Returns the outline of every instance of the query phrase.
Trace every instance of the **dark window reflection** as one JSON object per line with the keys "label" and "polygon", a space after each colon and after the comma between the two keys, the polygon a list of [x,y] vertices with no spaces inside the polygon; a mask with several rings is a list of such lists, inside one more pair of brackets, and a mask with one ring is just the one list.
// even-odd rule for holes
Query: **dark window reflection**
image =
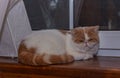
{"label": "dark window reflection", "polygon": [[[81,9],[80,11],[81,11],[78,18],[80,19],[76,20],[76,21],[79,23],[75,24],[75,26],[79,26],[94,25],[100,25],[100,29],[103,30],[120,30],[120,0],[83,0],[82,8]],[[73,0],[77,3],[80,1],[78,0]],[[81,8],[78,8],[75,10],[75,13],[75,15],[77,11],[76,10],[77,10]],[[75,7],[79,5],[81,4],[76,4],[78,5],[75,5]]]}
{"label": "dark window reflection", "polygon": [[27,10],[28,15],[32,29],[35,30],[50,28],[64,29],[68,29],[69,27],[69,0],[24,0],[25,5]]}

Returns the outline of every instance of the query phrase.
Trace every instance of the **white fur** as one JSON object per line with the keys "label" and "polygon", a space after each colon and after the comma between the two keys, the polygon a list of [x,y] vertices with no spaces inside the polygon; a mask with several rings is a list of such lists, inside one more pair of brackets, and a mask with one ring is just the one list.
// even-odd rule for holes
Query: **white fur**
{"label": "white fur", "polygon": [[[98,44],[97,47],[95,43],[93,43],[89,44],[89,42],[87,47],[84,45],[85,43],[78,44],[73,41],[72,39],[72,35],[68,33],[66,35],[61,33],[60,31],[56,30],[42,30],[40,31],[34,32],[34,33],[30,35],[26,38],[25,39],[25,43],[27,47],[28,48],[32,48],[32,47],[37,49],[37,53],[40,54],[56,55],[61,55],[66,53],[67,51],[67,54],[73,56],[75,60],[78,60],[92,58],[92,57],[94,56],[92,55],[96,53],[98,49]],[[44,58],[44,62],[45,61],[50,64],[52,63],[49,60],[50,57],[49,56],[45,56]],[[85,35],[86,40],[90,39],[89,38],[87,34],[85,34]]]}
{"label": "white fur", "polygon": [[45,54],[43,53],[48,54],[52,55],[50,54],[57,55],[64,54],[66,52],[65,49],[65,35],[64,35],[60,32],[57,30],[40,30],[42,31],[37,31],[30,35],[26,38],[25,43],[27,46],[27,48],[29,48],[33,47],[37,49],[37,53],[41,54]]}
{"label": "white fur", "polygon": [[79,48],[75,46],[75,43],[73,42],[71,34],[67,34],[66,37],[66,49],[68,54],[73,56],[75,60],[80,60],[84,58],[85,56],[85,54],[83,53],[79,53]]}
{"label": "white fur", "polygon": [[37,56],[36,54],[35,54],[32,60],[33,64],[37,65],[36,61],[35,60]]}
{"label": "white fur", "polygon": [[49,60],[50,58],[50,56],[49,55],[45,55],[43,59],[46,63],[51,64],[53,63]]}

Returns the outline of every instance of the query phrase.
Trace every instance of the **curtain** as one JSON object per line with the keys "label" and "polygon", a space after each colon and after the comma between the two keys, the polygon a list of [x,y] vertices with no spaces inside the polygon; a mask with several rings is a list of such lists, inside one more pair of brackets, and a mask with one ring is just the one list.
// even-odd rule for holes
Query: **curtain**
{"label": "curtain", "polygon": [[6,16],[13,7],[14,6],[21,0],[0,0],[0,33],[3,25],[3,23],[6,17],[5,14]]}
{"label": "curtain", "polygon": [[10,0],[0,0],[0,34],[1,32],[2,26],[4,19],[7,8],[9,1]]}
{"label": "curtain", "polygon": [[[15,57],[18,55],[18,50],[17,52],[19,45],[19,44],[24,37],[32,32],[29,22],[26,12],[25,6],[24,5],[23,0],[0,0],[1,1],[0,5],[1,3],[0,7],[1,5],[0,12],[1,13],[0,16],[1,16],[0,18],[2,17],[2,21],[0,20],[1,24],[0,43],[0,56],[4,56]],[[4,13],[1,12],[1,10],[4,10]]]}
{"label": "curtain", "polygon": [[74,26],[79,26],[79,22],[80,14],[82,8],[83,2],[85,0],[74,0],[74,12],[75,10],[74,15]]}

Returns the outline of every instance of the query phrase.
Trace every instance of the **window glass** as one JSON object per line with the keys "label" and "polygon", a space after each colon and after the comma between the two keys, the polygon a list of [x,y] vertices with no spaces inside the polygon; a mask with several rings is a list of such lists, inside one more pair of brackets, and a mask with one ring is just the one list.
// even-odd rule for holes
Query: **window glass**
{"label": "window glass", "polygon": [[81,26],[95,25],[99,25],[100,26],[100,30],[120,30],[120,11],[120,0],[24,0],[24,1],[28,15],[32,29],[35,30],[50,28],[65,29],[69,29],[70,24],[69,19],[70,21],[69,15],[70,14],[69,7],[70,9],[69,1],[73,1],[74,7],[73,5],[74,16],[73,14],[74,20],[74,27]]}
{"label": "window glass", "polygon": [[46,29],[52,28],[63,29],[68,29],[69,27],[69,0],[24,0],[25,6],[27,11],[31,26],[33,30]]}
{"label": "window glass", "polygon": [[[120,30],[120,0],[82,0],[83,1],[82,6],[80,4],[76,4],[80,2],[78,1],[82,1],[80,0],[74,0],[74,5],[75,9],[74,13],[75,15],[75,19],[78,19],[76,20],[75,20],[74,24],[76,25],[74,26],[79,26],[94,25],[100,25],[100,29],[103,30]],[[77,24],[76,22],[77,20]]]}

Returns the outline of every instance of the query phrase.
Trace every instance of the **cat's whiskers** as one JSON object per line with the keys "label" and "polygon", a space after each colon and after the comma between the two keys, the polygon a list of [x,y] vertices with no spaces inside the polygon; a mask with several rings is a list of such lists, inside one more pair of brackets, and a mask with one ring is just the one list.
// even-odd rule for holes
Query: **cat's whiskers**
{"label": "cat's whiskers", "polygon": [[85,47],[88,47],[89,46],[87,41],[84,42]]}
{"label": "cat's whiskers", "polygon": [[88,48],[87,51],[92,49],[98,44],[95,44],[91,46],[88,45],[87,48]]}

